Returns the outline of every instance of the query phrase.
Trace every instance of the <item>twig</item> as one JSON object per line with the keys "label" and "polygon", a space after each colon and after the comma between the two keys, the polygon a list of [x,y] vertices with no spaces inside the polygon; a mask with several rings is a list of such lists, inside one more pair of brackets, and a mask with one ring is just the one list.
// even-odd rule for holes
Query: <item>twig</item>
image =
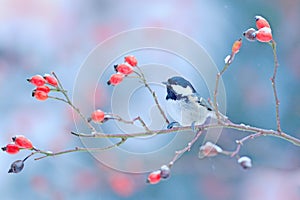
{"label": "twig", "polygon": [[271,136],[278,137],[287,141],[297,146],[300,146],[300,139],[294,137],[286,133],[282,132],[280,133],[282,134],[278,134],[278,131],[273,130],[269,130],[260,128],[254,127],[248,125],[242,124],[237,124],[233,123],[228,120],[224,125],[225,128],[231,128],[237,130],[251,132],[257,133],[261,133],[261,135],[267,136]]}
{"label": "twig", "polygon": [[119,121],[125,124],[134,124],[134,120],[126,120],[124,119],[120,116],[116,114],[110,113],[106,113],[105,116],[105,120],[114,120]]}
{"label": "twig", "polygon": [[64,102],[65,103],[69,104],[70,103],[66,100],[65,99],[53,96],[49,96],[47,97],[53,99]]}
{"label": "twig", "polygon": [[185,148],[182,149],[175,152],[175,156],[173,158],[169,163],[168,165],[170,169],[174,164],[180,157],[183,154],[188,151],[190,151],[190,150],[193,145],[198,139],[199,138],[203,131],[202,129],[199,129],[197,133],[193,139],[193,140],[190,141]]}
{"label": "twig", "polygon": [[273,75],[271,79],[273,91],[274,96],[275,100],[276,108],[276,118],[277,130],[279,133],[280,134],[282,132],[281,127],[280,121],[279,106],[280,103],[278,97],[276,87],[275,78],[276,80],[277,70],[279,66],[277,55],[276,48],[276,43],[273,39],[269,44],[271,45],[273,51],[274,61],[274,68]]}
{"label": "twig", "polygon": [[145,122],[144,122],[140,116],[139,116],[134,119],[132,120],[135,121],[139,121],[142,125],[145,130],[150,133],[151,133],[151,131],[147,126]]}
{"label": "twig", "polygon": [[[224,73],[227,69],[231,63],[232,62],[226,62],[226,63],[221,72],[217,73],[216,78],[216,80],[214,92],[214,101],[213,103],[215,112],[217,117],[218,123],[221,123],[219,109],[218,111],[217,97],[219,84],[219,80],[220,78]],[[232,58],[232,55],[231,56]]]}
{"label": "twig", "polygon": [[134,124],[135,121],[139,121],[145,130],[145,131],[150,132],[152,131],[147,127],[147,126],[143,119],[139,116],[130,121],[131,120],[126,120],[124,119],[120,116],[116,114],[111,113],[107,113],[105,118],[108,120],[112,119],[115,120],[119,121],[126,124]]}
{"label": "twig", "polygon": [[168,124],[170,123],[166,116],[166,115],[159,103],[158,100],[156,93],[153,91],[147,82],[145,77],[143,73],[140,68],[140,67],[137,66],[137,69],[141,72],[136,74],[140,75],[140,78],[145,87],[146,87],[151,94],[155,102],[155,103],[159,110],[166,123]]}
{"label": "twig", "polygon": [[254,139],[254,138],[262,135],[262,133],[258,132],[253,134],[252,134],[245,137],[241,139],[236,141],[237,145],[236,150],[232,152],[229,152],[230,156],[232,157],[236,156],[239,152],[241,147],[246,140],[250,139]]}
{"label": "twig", "polygon": [[56,72],[52,72],[53,76],[57,79],[58,83],[58,85],[57,90],[58,88],[60,92],[64,95],[65,99],[66,100],[64,100],[60,98],[54,97],[50,97],[61,101],[62,101],[70,105],[74,111],[76,111],[82,119],[87,125],[91,130],[92,132],[96,132],[96,129],[90,124],[88,120],[80,111],[71,101],[63,87],[59,79],[55,73]]}
{"label": "twig", "polygon": [[119,142],[109,146],[101,148],[90,148],[76,147],[73,149],[66,150],[57,152],[55,153],[47,151],[43,151],[38,149],[33,149],[36,151],[32,153],[32,155],[35,154],[39,153],[40,154],[44,154],[44,156],[39,157],[34,159],[34,160],[38,160],[51,156],[55,156],[69,153],[74,152],[89,152],[94,151],[92,152],[102,151],[114,148],[121,145],[122,144],[127,140],[126,138],[122,138]]}

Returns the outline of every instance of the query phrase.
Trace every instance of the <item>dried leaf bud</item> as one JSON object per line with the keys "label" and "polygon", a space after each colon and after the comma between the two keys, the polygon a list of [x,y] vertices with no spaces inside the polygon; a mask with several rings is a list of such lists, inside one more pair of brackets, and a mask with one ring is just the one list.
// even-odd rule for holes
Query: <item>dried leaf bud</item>
{"label": "dried leaf bud", "polygon": [[255,31],[257,31],[253,28],[250,28],[244,32],[243,33],[244,37],[249,41],[255,41],[256,40],[256,36]]}
{"label": "dried leaf bud", "polygon": [[19,173],[24,167],[24,161],[22,160],[18,160],[12,163],[10,168],[8,172],[9,173]]}
{"label": "dried leaf bud", "polygon": [[252,167],[252,162],[251,158],[250,158],[246,156],[243,156],[238,159],[238,163],[245,169],[248,169]]}
{"label": "dried leaf bud", "polygon": [[203,144],[199,149],[199,155],[198,155],[200,159],[204,158],[205,157],[212,157],[217,155],[223,151],[222,148],[217,145],[214,144],[210,142],[206,142],[204,146]]}
{"label": "dried leaf bud", "polygon": [[163,165],[163,167],[162,165],[160,169],[161,173],[160,176],[161,174],[161,178],[165,179],[169,177],[170,175],[170,169],[167,165]]}
{"label": "dried leaf bud", "polygon": [[224,60],[225,64],[230,64],[232,61],[234,56],[230,55],[227,55]]}

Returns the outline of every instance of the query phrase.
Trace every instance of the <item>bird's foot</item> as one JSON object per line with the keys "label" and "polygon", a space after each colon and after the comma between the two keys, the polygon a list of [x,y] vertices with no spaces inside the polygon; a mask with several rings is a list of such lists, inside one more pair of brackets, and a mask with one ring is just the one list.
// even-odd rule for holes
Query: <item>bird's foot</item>
{"label": "bird's foot", "polygon": [[193,121],[191,125],[191,128],[194,133],[196,133],[197,132],[196,127],[196,121]]}
{"label": "bird's foot", "polygon": [[181,125],[177,122],[172,122],[167,125],[167,129],[171,129],[176,126],[178,127]]}

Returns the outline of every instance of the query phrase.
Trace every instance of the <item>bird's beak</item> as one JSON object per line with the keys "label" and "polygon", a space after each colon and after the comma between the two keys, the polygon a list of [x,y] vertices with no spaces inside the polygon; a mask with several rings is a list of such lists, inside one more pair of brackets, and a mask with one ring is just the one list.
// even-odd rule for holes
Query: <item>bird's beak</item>
{"label": "bird's beak", "polygon": [[168,82],[162,82],[162,84],[167,85],[168,85]]}

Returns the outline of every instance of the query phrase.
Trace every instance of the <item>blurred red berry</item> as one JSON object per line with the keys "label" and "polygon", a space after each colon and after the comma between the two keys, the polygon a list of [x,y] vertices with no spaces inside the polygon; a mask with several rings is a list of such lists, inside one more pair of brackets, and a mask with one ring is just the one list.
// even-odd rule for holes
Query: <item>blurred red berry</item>
{"label": "blurred red berry", "polygon": [[122,81],[124,77],[124,75],[119,73],[115,74],[113,74],[110,78],[110,79],[107,83],[108,85],[112,84],[110,85],[117,85],[122,82]]}
{"label": "blurred red berry", "polygon": [[20,135],[18,136],[16,136],[12,138],[13,142],[16,142],[14,143],[20,147],[20,148],[31,149],[33,148],[32,142],[24,136]]}
{"label": "blurred red berry", "polygon": [[[113,191],[119,195],[123,197],[130,197],[133,193],[136,187],[134,182],[131,176],[124,174],[120,174],[116,173],[109,178],[109,182]],[[124,187],[125,186],[127,187]]]}
{"label": "blurred red berry", "polygon": [[133,72],[133,68],[127,64],[119,64],[118,66],[117,64],[116,71],[125,75],[128,75],[132,73]]}
{"label": "blurred red berry", "polygon": [[105,113],[101,110],[99,109],[95,111],[91,114],[91,120],[92,120],[97,123],[99,123],[103,122],[103,121],[105,117]]}
{"label": "blurred red berry", "polygon": [[256,24],[257,29],[260,29],[266,27],[270,28],[270,26],[267,20],[264,18],[260,16],[255,16]]}
{"label": "blurred red berry", "polygon": [[149,174],[147,181],[147,183],[154,184],[158,184],[156,183],[160,182],[161,178],[161,172],[162,171],[159,170],[155,171]]}
{"label": "blurred red berry", "polygon": [[8,144],[4,147],[2,147],[2,150],[5,151],[10,154],[14,154],[18,153],[20,149],[19,146],[13,143],[9,144]]}
{"label": "blurred red berry", "polygon": [[138,64],[136,57],[131,55],[130,55],[128,56],[127,56],[124,58],[125,62],[132,66],[132,67],[137,66],[137,62]]}
{"label": "blurred red berry", "polygon": [[272,39],[272,32],[270,28],[267,27],[263,27],[265,28],[262,28],[255,32],[256,39],[261,42],[270,42]]}
{"label": "blurred red berry", "polygon": [[39,86],[34,90],[37,91],[42,91],[46,93],[49,93],[50,92],[50,88],[48,86],[42,85],[44,86]]}
{"label": "blurred red berry", "polygon": [[29,79],[26,80],[36,86],[41,86],[45,84],[46,82],[46,80],[40,75],[36,75],[34,76]]}
{"label": "blurred red berry", "polygon": [[58,86],[58,82],[56,78],[48,74],[46,74],[45,73],[44,78],[48,84],[53,85],[51,86],[57,87]]}
{"label": "blurred red berry", "polygon": [[238,54],[240,47],[241,49],[242,44],[242,40],[240,37],[240,39],[235,41],[232,47],[232,53],[236,54],[237,52]]}
{"label": "blurred red berry", "polygon": [[35,90],[32,92],[32,96],[36,98],[38,100],[44,101],[45,100],[48,98],[48,94],[46,92],[39,90]]}

